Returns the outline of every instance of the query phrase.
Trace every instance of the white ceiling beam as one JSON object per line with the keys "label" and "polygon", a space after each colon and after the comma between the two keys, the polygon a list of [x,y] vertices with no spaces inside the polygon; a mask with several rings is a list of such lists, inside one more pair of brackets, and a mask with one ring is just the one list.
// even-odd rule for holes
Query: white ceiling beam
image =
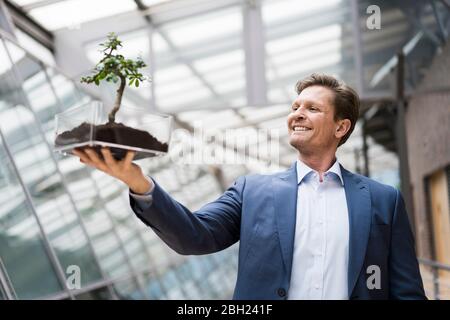
{"label": "white ceiling beam", "polygon": [[247,103],[251,105],[267,104],[267,89],[265,59],[265,44],[263,31],[264,27],[262,19],[261,6],[261,0],[246,0],[243,9],[243,41],[245,56],[246,85]]}
{"label": "white ceiling beam", "polygon": [[22,9],[27,12],[34,9],[52,5],[57,3],[67,1],[65,0],[41,0],[43,1],[39,1],[33,2],[29,4],[21,6]]}

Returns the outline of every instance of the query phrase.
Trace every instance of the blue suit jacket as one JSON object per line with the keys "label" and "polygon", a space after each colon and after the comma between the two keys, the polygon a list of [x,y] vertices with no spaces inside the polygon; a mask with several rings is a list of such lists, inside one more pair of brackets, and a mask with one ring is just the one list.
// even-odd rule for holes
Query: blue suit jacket
{"label": "blue suit jacket", "polygon": [[[187,255],[209,254],[226,248],[240,240],[238,272],[234,295],[234,299],[285,299],[289,288],[293,255],[294,236],[296,221],[297,179],[295,162],[291,168],[284,172],[271,175],[251,175],[238,178],[235,182],[222,196],[193,213],[172,198],[155,182],[152,206],[142,207],[130,196],[131,206],[139,218],[154,230],[159,237],[176,252]],[[402,196],[397,189],[378,183],[366,177],[351,173],[341,167],[349,213],[349,226],[350,232],[348,276],[348,295],[350,299],[426,299],[415,253],[413,235],[410,228]],[[368,289],[367,282],[373,271],[366,269],[373,264],[380,267],[381,289]]]}

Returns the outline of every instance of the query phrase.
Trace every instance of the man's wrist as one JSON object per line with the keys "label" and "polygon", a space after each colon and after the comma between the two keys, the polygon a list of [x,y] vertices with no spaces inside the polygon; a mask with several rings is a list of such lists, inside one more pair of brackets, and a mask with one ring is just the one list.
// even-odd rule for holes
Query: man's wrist
{"label": "man's wrist", "polygon": [[154,187],[154,184],[151,179],[145,176],[144,175],[142,180],[141,178],[137,183],[129,184],[128,185],[130,189],[131,192],[135,194],[141,195],[149,193]]}

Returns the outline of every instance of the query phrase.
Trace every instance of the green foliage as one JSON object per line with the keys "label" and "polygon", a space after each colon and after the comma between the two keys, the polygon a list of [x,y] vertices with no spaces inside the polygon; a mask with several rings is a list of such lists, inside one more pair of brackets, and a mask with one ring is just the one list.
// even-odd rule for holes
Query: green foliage
{"label": "green foliage", "polygon": [[81,83],[94,83],[98,86],[102,80],[109,82],[117,83],[120,79],[124,81],[128,79],[128,83],[130,86],[135,85],[137,88],[141,82],[150,80],[139,71],[140,69],[146,67],[146,65],[143,60],[139,57],[135,60],[127,59],[122,55],[115,52],[122,46],[122,43],[114,33],[110,33],[109,32],[107,42],[99,44],[102,48],[101,52],[103,52],[103,57],[97,64],[93,70],[93,75],[81,78]]}

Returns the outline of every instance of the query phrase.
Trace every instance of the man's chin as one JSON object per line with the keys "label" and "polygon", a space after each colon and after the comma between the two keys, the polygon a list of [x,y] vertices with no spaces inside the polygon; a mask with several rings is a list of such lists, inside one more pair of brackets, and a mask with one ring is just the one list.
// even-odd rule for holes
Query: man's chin
{"label": "man's chin", "polygon": [[293,140],[292,137],[289,141],[290,145],[294,147],[296,149],[300,151],[301,150],[307,148],[308,143],[302,139],[294,138]]}

